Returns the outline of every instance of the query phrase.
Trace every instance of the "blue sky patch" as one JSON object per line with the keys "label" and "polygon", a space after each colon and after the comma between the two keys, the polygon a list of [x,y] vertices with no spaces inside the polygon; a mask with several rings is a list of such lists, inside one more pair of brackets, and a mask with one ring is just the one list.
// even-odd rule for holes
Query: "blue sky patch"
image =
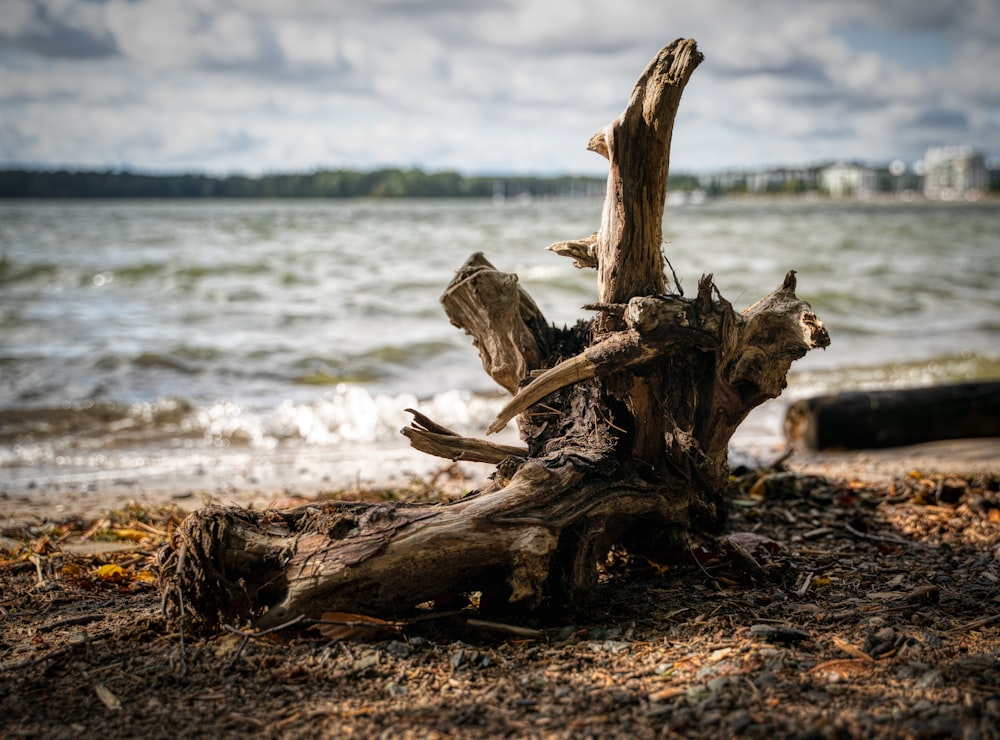
{"label": "blue sky patch", "polygon": [[906,69],[921,70],[931,67],[944,66],[950,61],[955,47],[945,35],[939,32],[929,31],[889,30],[870,27],[837,28],[834,33],[847,42],[852,51],[859,53],[874,53],[888,60],[895,61]]}

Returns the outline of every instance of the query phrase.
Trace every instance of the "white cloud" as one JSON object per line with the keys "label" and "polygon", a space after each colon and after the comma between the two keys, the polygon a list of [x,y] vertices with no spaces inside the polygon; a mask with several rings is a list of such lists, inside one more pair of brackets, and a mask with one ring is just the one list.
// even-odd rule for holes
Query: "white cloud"
{"label": "white cloud", "polygon": [[238,7],[197,0],[148,0],[144,2],[130,2],[126,0],[113,0],[105,6],[106,22],[119,47],[132,62],[160,69],[176,69],[210,67],[254,68],[270,60],[272,31],[256,17],[247,14]]}
{"label": "white cloud", "polygon": [[[333,166],[418,165],[433,169],[603,172],[604,162],[583,148],[591,133],[621,112],[640,70],[662,45],[681,35],[695,37],[706,56],[682,100],[672,160],[674,168],[701,169],[842,159],[918,159],[927,143],[951,143],[952,135],[997,155],[1000,144],[1000,8],[991,0],[914,3],[907,0],[820,0],[806,4],[784,0],[763,4],[729,0],[650,2],[643,0],[498,0],[472,3],[459,0],[381,0],[369,2],[286,0],[150,0],[6,0],[0,36],[9,48],[0,55],[0,160],[41,164],[121,164],[153,169],[270,170]],[[934,42],[933,60],[911,65],[929,38]],[[851,46],[863,29],[867,47]]]}
{"label": "white cloud", "polygon": [[319,27],[292,19],[280,19],[272,28],[278,48],[289,67],[293,70],[324,69],[336,69],[345,63],[342,46],[335,28]]}
{"label": "white cloud", "polygon": [[16,48],[20,48],[39,55],[68,59],[98,58],[115,53],[111,37],[104,24],[100,6],[71,0],[4,0],[0,18],[0,39]]}

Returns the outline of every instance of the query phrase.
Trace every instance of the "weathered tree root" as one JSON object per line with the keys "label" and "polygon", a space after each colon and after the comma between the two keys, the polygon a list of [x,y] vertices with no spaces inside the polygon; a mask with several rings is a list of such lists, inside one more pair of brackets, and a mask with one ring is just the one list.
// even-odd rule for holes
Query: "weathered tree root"
{"label": "weathered tree root", "polygon": [[825,328],[806,303],[796,298],[794,271],[767,297],[739,313],[718,293],[710,275],[703,278],[693,299],[668,293],[660,240],[673,121],[682,90],[701,58],[692,40],[679,40],[662,50],[640,77],[624,114],[592,137],[589,147],[609,159],[608,190],[599,231],[587,239],[557,243],[550,248],[598,271],[597,317],[566,330],[550,326],[514,276],[501,272],[477,253],[459,270],[441,300],[449,319],[473,338],[486,372],[513,395],[487,431],[495,432],[517,417],[524,447],[464,438],[414,410],[414,423],[403,431],[415,448],[448,459],[485,461],[498,465],[491,484],[459,501],[441,505],[325,503],[284,511],[256,512],[215,506],[192,514],[176,532],[172,549],[188,553],[181,571],[164,558],[160,586],[175,612],[202,626],[249,619],[263,629],[330,611],[398,616],[422,603],[480,591],[483,609],[541,612],[581,601],[595,583],[598,565],[613,544],[664,562],[681,532],[716,527],[723,518],[729,438],[751,409],[782,391],[790,364],[811,349],[830,343]]}

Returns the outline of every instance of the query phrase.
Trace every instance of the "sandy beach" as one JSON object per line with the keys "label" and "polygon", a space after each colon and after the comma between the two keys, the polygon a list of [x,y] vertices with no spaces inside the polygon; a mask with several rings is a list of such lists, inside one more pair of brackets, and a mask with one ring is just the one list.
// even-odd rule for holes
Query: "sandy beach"
{"label": "sandy beach", "polygon": [[[113,471],[101,475],[28,478],[0,488],[0,526],[9,527],[21,524],[65,520],[72,517],[93,518],[133,503],[146,507],[173,505],[188,511],[210,504],[232,505],[258,509],[287,506],[300,499],[325,494],[352,495],[364,490],[406,487],[417,481],[453,496],[474,488],[492,472],[491,465],[440,460],[400,447],[375,448],[355,451],[349,456],[319,451],[218,456],[193,469],[156,465],[147,470]],[[937,441],[918,445],[876,450],[813,452],[795,452],[781,463],[790,472],[882,484],[916,471],[925,476],[1000,474],[1000,438]],[[733,461],[751,460],[765,466],[783,457],[784,450],[776,444],[753,449],[750,457],[738,456]]]}
{"label": "sandy beach", "polygon": [[455,464],[396,446],[385,448],[354,449],[351,453],[318,450],[273,452],[252,451],[206,457],[198,466],[171,465],[169,456],[151,463],[148,467],[86,474],[65,474],[41,468],[0,487],[0,525],[7,527],[23,523],[64,520],[71,517],[92,518],[135,502],[144,507],[171,505],[190,511],[210,504],[231,505],[257,509],[282,508],[299,499],[326,494],[350,495],[365,491],[406,487],[417,481],[440,488],[445,495],[466,484],[471,486],[491,473],[493,466],[470,463]]}

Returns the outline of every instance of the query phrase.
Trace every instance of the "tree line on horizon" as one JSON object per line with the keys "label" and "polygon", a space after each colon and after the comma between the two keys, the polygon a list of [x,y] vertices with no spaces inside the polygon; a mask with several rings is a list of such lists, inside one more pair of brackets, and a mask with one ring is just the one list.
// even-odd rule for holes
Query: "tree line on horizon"
{"label": "tree line on horizon", "polygon": [[[58,170],[0,169],[0,199],[104,198],[109,199],[148,198],[229,199],[278,198],[434,198],[604,197],[606,185],[605,177],[576,175],[546,176],[506,175],[465,175],[452,171],[426,172],[420,169],[385,168],[373,170],[327,169],[304,173],[275,173],[258,176],[191,173],[148,174],[121,170]],[[733,171],[705,177],[681,172],[669,174],[669,192],[689,193],[698,189],[710,196],[753,194],[791,194],[824,191],[820,179],[821,165],[807,168]],[[886,193],[901,188],[920,189],[919,177],[909,172],[901,183],[886,167],[874,169],[874,191]],[[1000,193],[1000,169],[990,169],[987,192]]]}
{"label": "tree line on horizon", "polygon": [[[344,169],[297,173],[268,174],[255,177],[240,175],[216,176],[204,174],[147,174],[124,171],[45,170],[11,169],[0,170],[0,198],[349,198],[450,197],[455,198],[604,196],[606,181],[603,177],[565,175],[548,177],[497,175],[466,176],[451,171],[427,173],[419,169],[386,168],[368,171]],[[683,189],[698,188],[697,177],[682,174],[671,177],[671,186]]]}
{"label": "tree line on horizon", "polygon": [[418,169],[385,168],[371,171],[343,170],[320,170],[309,173],[266,174],[254,177],[242,175],[219,176],[189,173],[167,174],[147,174],[124,171],[26,170],[0,170],[0,198],[366,198],[429,197],[562,196],[604,194],[604,178],[580,176],[539,177],[521,176],[465,176],[455,172],[428,173]]}

